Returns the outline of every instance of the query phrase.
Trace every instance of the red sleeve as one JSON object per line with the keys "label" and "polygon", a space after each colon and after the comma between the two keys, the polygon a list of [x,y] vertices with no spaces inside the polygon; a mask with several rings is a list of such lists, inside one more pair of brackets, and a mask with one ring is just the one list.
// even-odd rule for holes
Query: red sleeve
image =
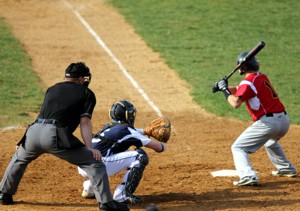
{"label": "red sleeve", "polygon": [[250,86],[246,84],[241,84],[243,85],[238,86],[237,92],[236,92],[235,96],[243,98],[242,99],[242,101],[246,101],[256,96],[256,93],[252,90]]}

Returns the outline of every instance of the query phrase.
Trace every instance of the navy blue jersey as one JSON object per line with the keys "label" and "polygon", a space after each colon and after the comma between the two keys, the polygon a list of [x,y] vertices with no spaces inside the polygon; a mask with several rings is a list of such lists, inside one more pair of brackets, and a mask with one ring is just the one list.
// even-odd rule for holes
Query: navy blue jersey
{"label": "navy blue jersey", "polygon": [[147,137],[141,134],[136,130],[132,128],[127,125],[119,124],[117,124],[113,126],[106,129],[102,132],[101,131],[94,136],[92,140],[93,148],[99,150],[104,157],[126,151],[129,147],[134,146],[138,148],[148,144],[148,143],[152,140]]}

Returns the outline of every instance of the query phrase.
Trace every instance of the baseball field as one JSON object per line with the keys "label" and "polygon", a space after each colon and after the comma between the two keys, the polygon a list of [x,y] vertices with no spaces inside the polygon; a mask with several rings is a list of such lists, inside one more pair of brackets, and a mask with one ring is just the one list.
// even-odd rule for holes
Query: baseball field
{"label": "baseball field", "polygon": [[[137,108],[136,127],[144,127],[152,120],[161,114],[168,116],[173,124],[172,136],[167,145],[167,151],[160,154],[145,149],[149,155],[150,160],[136,194],[145,198],[144,205],[132,205],[130,210],[144,210],[149,204],[156,204],[162,210],[178,211],[195,210],[300,210],[300,177],[292,178],[279,178],[271,176],[272,166],[264,150],[261,149],[250,157],[254,168],[259,174],[262,186],[236,188],[231,184],[238,177],[212,177],[210,172],[225,169],[234,169],[230,146],[237,137],[251,122],[222,117],[212,113],[195,103],[195,92],[182,76],[173,69],[177,66],[168,65],[164,58],[168,58],[168,52],[158,53],[160,49],[154,47],[150,39],[148,45],[119,11],[104,0],[54,0],[50,1],[26,0],[0,0],[0,12],[1,20],[8,25],[11,32],[19,41],[26,54],[31,59],[23,64],[30,65],[37,77],[31,82],[24,78],[15,79],[15,84],[37,83],[37,87],[43,90],[57,82],[62,81],[65,68],[72,62],[83,61],[91,68],[92,80],[90,87],[96,94],[97,102],[93,119],[93,128],[96,132],[108,119],[108,110],[113,102],[120,99],[129,99]],[[14,197],[15,204],[10,206],[0,206],[0,210],[67,210],[98,210],[95,200],[81,198],[83,178],[77,173],[76,167],[49,155],[43,155],[28,166],[17,193]],[[25,112],[26,107],[14,112],[23,116],[28,114],[28,122],[2,127],[0,131],[0,175],[1,179],[15,149],[15,145],[22,136],[27,125],[36,118],[37,112]],[[288,157],[299,171],[300,167],[299,143],[300,126],[293,123],[288,134],[280,141]],[[217,70],[215,80],[232,70],[218,70],[218,65],[223,65],[221,61],[214,61]],[[111,189],[113,190],[124,175],[120,174],[110,178]],[[259,41],[245,43],[246,46],[235,46],[237,50],[250,49]],[[8,78],[2,73],[1,83],[5,80],[13,80],[17,73]],[[229,56],[225,59],[228,67],[235,58]],[[40,95],[39,91],[32,90],[29,95]],[[195,60],[193,65],[201,66],[201,62]],[[262,53],[262,57],[268,61],[268,56]],[[1,93],[1,99],[7,94]],[[234,49],[229,49],[231,56]],[[239,77],[235,76],[234,80],[238,81]],[[216,95],[209,93],[213,99]],[[227,49],[222,49],[224,55]],[[79,138],[79,131],[75,131]],[[8,71],[17,71],[15,68]],[[36,98],[34,102],[42,99]],[[218,96],[219,100],[225,100]],[[11,107],[16,106],[12,102]],[[4,114],[0,118],[6,118]]]}

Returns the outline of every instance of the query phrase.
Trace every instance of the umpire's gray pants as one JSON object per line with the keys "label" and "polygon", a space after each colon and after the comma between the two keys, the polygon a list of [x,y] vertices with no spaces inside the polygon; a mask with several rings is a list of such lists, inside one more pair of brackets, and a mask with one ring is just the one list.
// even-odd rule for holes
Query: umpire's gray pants
{"label": "umpire's gray pants", "polygon": [[98,203],[105,203],[113,200],[110,190],[109,182],[104,163],[102,161],[98,161],[93,158],[92,152],[85,147],[81,147],[69,149],[57,149],[56,126],[49,124],[42,124],[34,123],[28,130],[26,136],[26,141],[20,147],[13,156],[7,168],[0,185],[0,191],[12,195],[16,193],[18,186],[29,163],[37,158],[44,153],[49,153],[70,163],[78,166],[90,175],[94,190],[96,199]]}

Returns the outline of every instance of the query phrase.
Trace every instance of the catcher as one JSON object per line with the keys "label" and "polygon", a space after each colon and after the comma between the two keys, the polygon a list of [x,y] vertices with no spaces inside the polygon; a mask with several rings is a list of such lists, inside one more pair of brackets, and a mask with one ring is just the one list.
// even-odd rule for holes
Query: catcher
{"label": "catcher", "polygon": [[[133,194],[138,186],[144,171],[149,161],[148,155],[146,153],[141,147],[145,146],[159,153],[163,152],[167,149],[165,143],[169,140],[171,129],[170,121],[166,118],[161,117],[153,121],[144,129],[140,129],[134,128],[134,124],[136,113],[136,109],[133,104],[126,100],[119,100],[113,104],[109,112],[111,122],[103,126],[101,130],[94,135],[92,140],[93,148],[99,150],[102,155],[102,160],[106,166],[108,176],[114,175],[126,169],[126,172],[121,183],[116,187],[113,198],[119,202],[127,204],[138,204],[143,203],[143,199],[141,197],[133,195]],[[91,181],[87,180],[83,182],[83,188],[82,197],[89,198],[93,198],[94,194]],[[78,173],[84,177],[89,178],[89,174],[78,167]],[[153,137],[159,141],[153,141],[148,137]],[[137,148],[134,150],[127,150],[132,146]]]}

